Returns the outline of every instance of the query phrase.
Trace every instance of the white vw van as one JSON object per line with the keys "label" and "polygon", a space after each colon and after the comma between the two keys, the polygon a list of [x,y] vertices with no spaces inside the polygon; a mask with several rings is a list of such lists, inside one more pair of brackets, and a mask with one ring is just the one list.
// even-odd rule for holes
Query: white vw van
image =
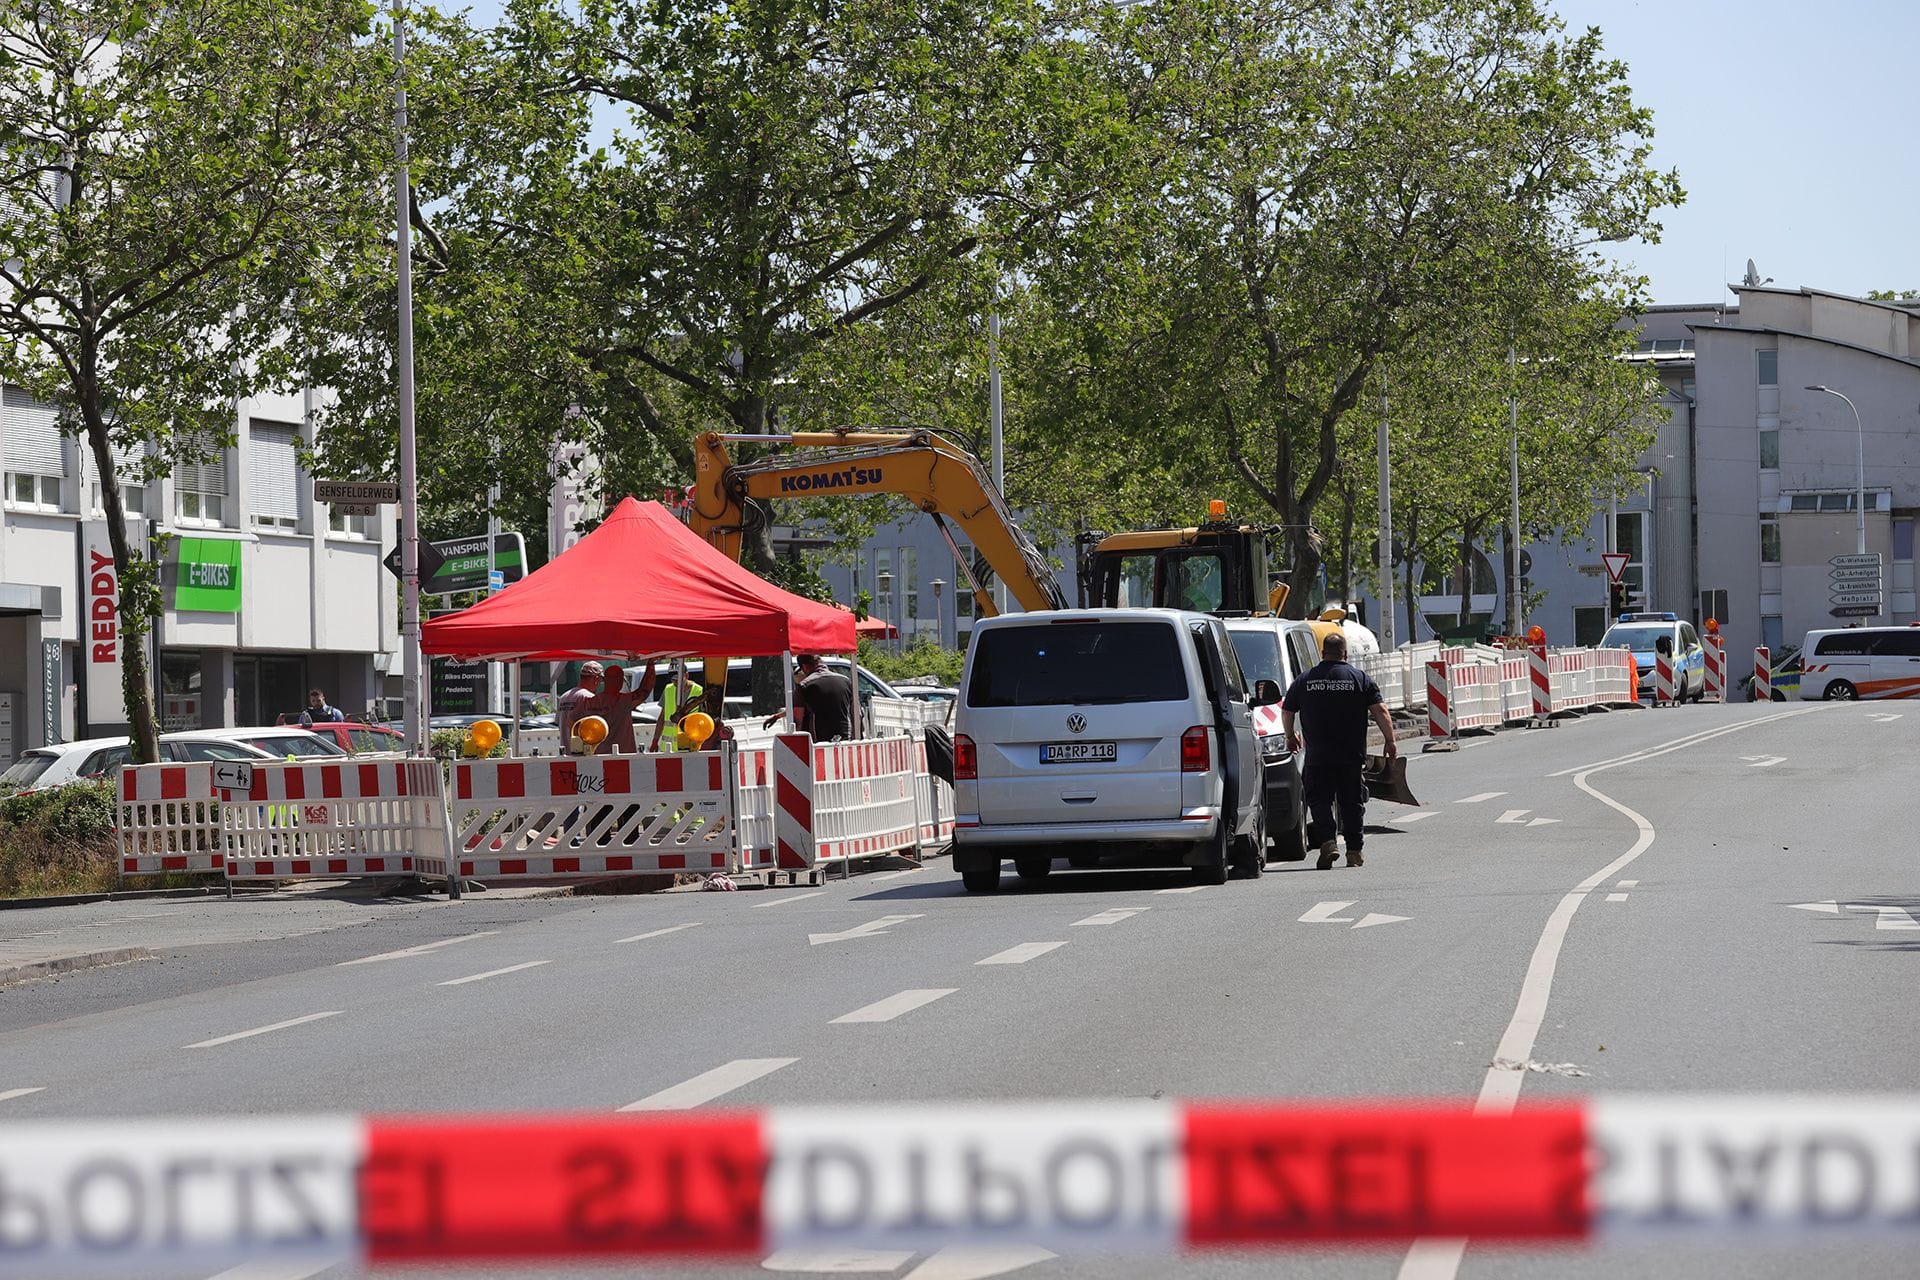
{"label": "white vw van", "polygon": [[1256,877],[1265,867],[1262,764],[1252,725],[1252,701],[1277,701],[1281,690],[1268,680],[1249,690],[1223,624],[1209,615],[1157,609],[1117,609],[1014,614],[981,621],[972,633],[956,716],[954,743],[955,824],[953,858],[968,890],[981,893],[997,887],[1002,859],[1011,858],[1020,877],[1035,881],[1050,873],[1056,855],[1087,867],[1103,854],[1124,853],[1134,862],[1192,866],[1209,883],[1223,883],[1231,872]]}
{"label": "white vw van", "polygon": [[1905,698],[1920,697],[1920,626],[1890,627],[1881,626],[1809,631],[1801,651],[1800,697],[1804,700],[1836,700]]}

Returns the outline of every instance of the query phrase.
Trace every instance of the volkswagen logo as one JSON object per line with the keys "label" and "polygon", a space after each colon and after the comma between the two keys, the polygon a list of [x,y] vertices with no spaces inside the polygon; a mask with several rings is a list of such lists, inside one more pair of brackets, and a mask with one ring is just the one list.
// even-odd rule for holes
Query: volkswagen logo
{"label": "volkswagen logo", "polygon": [[1087,723],[1086,718],[1081,713],[1071,713],[1067,719],[1067,726],[1070,731],[1077,734],[1085,730]]}

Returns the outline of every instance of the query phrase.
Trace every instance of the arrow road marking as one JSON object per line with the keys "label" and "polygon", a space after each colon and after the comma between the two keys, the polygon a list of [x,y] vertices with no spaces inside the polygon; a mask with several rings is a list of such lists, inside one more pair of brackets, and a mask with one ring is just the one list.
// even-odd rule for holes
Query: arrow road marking
{"label": "arrow road marking", "polygon": [[1338,916],[1334,914],[1354,904],[1350,901],[1319,902],[1299,918],[1297,922],[1306,923],[1329,923],[1336,922],[1351,923],[1354,918]]}
{"label": "arrow road marking", "polygon": [[1841,909],[1835,900],[1831,900],[1817,902],[1794,904],[1788,904],[1793,909],[1837,915]]}
{"label": "arrow road marking", "polygon": [[1379,925],[1405,921],[1411,918],[1379,913],[1369,913],[1351,927],[1355,930]]}
{"label": "arrow road marking", "polygon": [[1848,910],[1860,912],[1878,912],[1876,930],[1920,930],[1920,921],[1916,921],[1908,910],[1896,907],[1848,904]]}
{"label": "arrow road marking", "polygon": [[1531,810],[1508,810],[1494,821],[1498,824],[1523,824],[1526,817]]}
{"label": "arrow road marking", "polygon": [[1552,818],[1533,818],[1526,825],[1532,827],[1557,823],[1562,820]]}
{"label": "arrow road marking", "polygon": [[1740,758],[1751,767],[1760,768],[1771,767],[1783,762],[1788,758],[1779,756],[1744,756]]}
{"label": "arrow road marking", "polygon": [[809,934],[810,945],[815,945],[883,935],[893,926],[906,921],[923,917],[923,913],[885,916],[837,933]]}
{"label": "arrow road marking", "polygon": [[1112,908],[1080,920],[1073,922],[1073,926],[1101,926],[1115,924],[1150,909],[1145,907],[1119,907]]}
{"label": "arrow road marking", "polygon": [[1498,798],[1507,794],[1503,791],[1494,791],[1479,794],[1457,800],[1457,804],[1475,804]]}

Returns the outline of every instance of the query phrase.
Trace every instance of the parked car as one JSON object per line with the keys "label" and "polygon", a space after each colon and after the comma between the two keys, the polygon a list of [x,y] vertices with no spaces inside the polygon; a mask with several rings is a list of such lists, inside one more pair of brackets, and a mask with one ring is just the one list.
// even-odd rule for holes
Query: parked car
{"label": "parked car", "polygon": [[[29,749],[0,775],[0,794],[48,789],[85,779],[112,776],[133,757],[130,744],[126,737],[102,737]],[[262,748],[216,735],[215,731],[182,731],[160,736],[159,743],[164,760],[178,762],[276,759]]]}
{"label": "parked car", "polygon": [[1222,621],[1207,615],[1153,608],[1017,614],[981,621],[971,635],[954,740],[955,818],[953,859],[969,892],[997,888],[1002,860],[1011,856],[1018,876],[1031,882],[1049,875],[1057,851],[1078,866],[1096,865],[1103,854],[1127,854],[1131,861],[1193,867],[1205,883],[1223,883],[1231,873],[1257,877],[1267,861],[1261,755],[1253,729],[1253,706],[1278,702],[1282,690],[1268,678],[1249,688]]}
{"label": "parked car", "polygon": [[1808,631],[1803,643],[1798,696],[1804,700],[1900,699],[1920,697],[1920,625],[1895,627],[1883,626]]}
{"label": "parked car", "polygon": [[1705,651],[1692,624],[1682,620],[1673,612],[1651,613],[1622,613],[1603,636],[1599,648],[1627,648],[1632,651],[1643,695],[1650,697],[1653,686],[1656,653],[1664,646],[1672,666],[1675,702],[1700,701],[1705,695]]}
{"label": "parked car", "polygon": [[[1771,657],[1771,696],[1773,701],[1786,701],[1798,697],[1802,678],[1800,646],[1787,646]],[[1750,672],[1738,682],[1748,701],[1755,700],[1754,675]]]}
{"label": "parked car", "polygon": [[195,731],[199,736],[207,739],[242,743],[256,748],[277,759],[317,757],[335,758],[347,755],[348,751],[329,738],[320,736],[300,726],[267,726],[254,728],[218,728]]}
{"label": "parked car", "polygon": [[302,727],[354,755],[381,754],[399,754],[404,752],[404,736],[403,732],[380,725],[347,721],[343,722],[321,722]]}
{"label": "parked car", "polygon": [[[1263,762],[1267,827],[1271,856],[1280,861],[1300,861],[1306,857],[1306,811],[1298,761],[1289,749],[1278,704],[1256,710],[1254,724]],[[1284,693],[1296,678],[1317,663],[1318,641],[1311,623],[1273,618],[1245,618],[1226,620],[1227,631],[1245,677],[1249,684],[1272,679]]]}

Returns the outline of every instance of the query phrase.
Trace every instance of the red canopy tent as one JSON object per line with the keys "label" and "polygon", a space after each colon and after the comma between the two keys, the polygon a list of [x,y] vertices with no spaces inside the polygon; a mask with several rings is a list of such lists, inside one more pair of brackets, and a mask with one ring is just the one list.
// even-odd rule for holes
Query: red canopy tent
{"label": "red canopy tent", "polygon": [[801,598],[762,580],[706,543],[658,503],[642,503],[628,496],[582,541],[511,587],[468,609],[425,623],[422,648],[429,654],[471,659],[563,660],[606,655],[671,658],[718,654],[753,658],[795,652],[846,653],[856,649],[855,618],[849,611]]}
{"label": "red canopy tent", "polygon": [[858,636],[871,639],[890,639],[899,636],[896,628],[883,619],[869,617],[856,622],[856,632]]}

